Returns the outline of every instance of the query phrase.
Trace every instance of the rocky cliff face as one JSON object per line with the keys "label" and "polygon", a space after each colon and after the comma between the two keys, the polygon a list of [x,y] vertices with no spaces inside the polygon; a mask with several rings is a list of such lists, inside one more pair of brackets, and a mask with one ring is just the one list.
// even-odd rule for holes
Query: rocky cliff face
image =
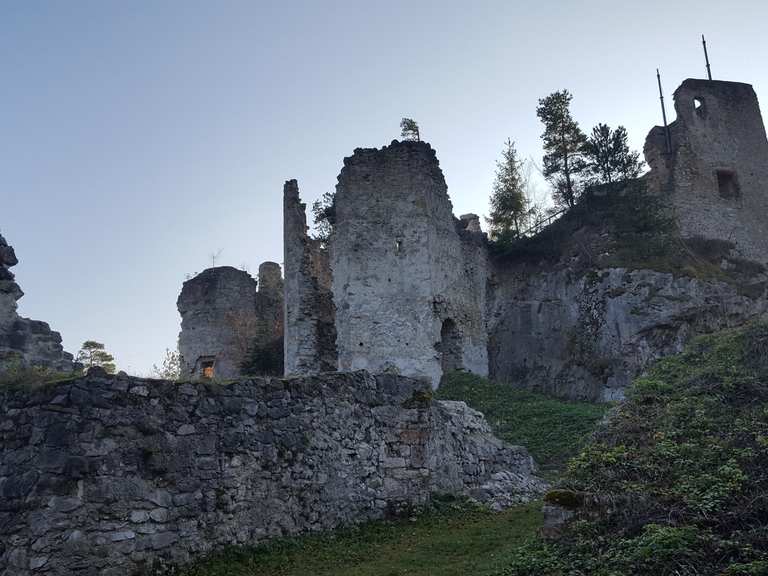
{"label": "rocky cliff face", "polygon": [[63,351],[60,333],[51,330],[47,323],[23,318],[17,315],[17,301],[24,295],[9,268],[19,263],[12,247],[0,235],[0,373],[6,369],[19,364],[46,368],[58,371],[71,371],[73,356]]}
{"label": "rocky cliff face", "polygon": [[227,544],[251,544],[276,536],[330,528],[382,517],[392,511],[426,503],[432,493],[467,494],[498,508],[537,497],[545,488],[526,449],[509,446],[492,436],[483,416],[460,402],[432,402],[427,384],[392,375],[373,377],[364,372],[327,374],[286,380],[256,379],[226,385],[182,384],[92,373],[86,377],[33,390],[0,390],[0,574],[129,574],[167,563],[183,563],[191,557]]}
{"label": "rocky cliff face", "polygon": [[494,254],[489,317],[489,355],[491,376],[498,381],[538,389],[566,397],[594,400],[622,399],[625,387],[655,359],[682,351],[683,344],[695,335],[741,324],[764,314],[768,306],[768,275],[765,265],[733,256],[733,243],[715,239],[683,238],[671,210],[668,197],[649,193],[643,180],[598,189],[584,197],[574,209],[532,238],[519,242],[509,252]]}

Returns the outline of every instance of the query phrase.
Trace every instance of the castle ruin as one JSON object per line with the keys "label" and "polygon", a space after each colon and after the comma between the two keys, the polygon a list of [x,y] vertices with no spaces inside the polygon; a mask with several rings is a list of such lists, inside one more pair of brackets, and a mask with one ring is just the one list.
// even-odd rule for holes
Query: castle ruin
{"label": "castle ruin", "polygon": [[665,129],[660,126],[654,127],[648,135],[644,148],[646,160],[651,169],[646,179],[654,190],[671,200],[682,236],[717,239],[733,243],[738,254],[747,259],[768,263],[768,143],[757,97],[751,85],[735,82],[686,79],[674,93],[674,103],[677,119],[669,125],[669,151],[667,147]]}
{"label": "castle ruin", "polygon": [[177,305],[182,319],[179,346],[182,378],[233,379],[242,375],[244,366],[256,347],[266,349],[270,346],[276,346],[282,355],[283,321],[283,283],[279,264],[272,262],[260,264],[258,282],[245,271],[226,266],[207,269],[184,283]]}
{"label": "castle ruin", "polygon": [[[752,280],[750,292],[727,284],[647,271],[621,271],[606,275],[598,290],[581,275],[562,270],[542,270],[527,278],[521,269],[492,256],[477,217],[468,214],[456,220],[435,152],[426,142],[396,141],[380,149],[358,149],[345,161],[336,186],[333,232],[325,244],[307,235],[306,214],[295,179],[287,182],[284,191],[284,224],[286,287],[285,373],[290,374],[366,369],[375,373],[392,372],[429,381],[435,387],[446,372],[459,369],[505,381],[523,381],[559,395],[604,400],[620,398],[630,381],[650,360],[678,350],[692,334],[741,322],[766,310],[761,275]],[[678,119],[669,126],[670,150],[663,126],[651,129],[644,151],[651,171],[641,178],[648,192],[662,198],[672,213],[682,239],[699,237],[732,246],[731,255],[762,264],[768,263],[768,143],[754,90],[748,84],[687,79],[674,94]],[[650,296],[661,300],[641,319],[634,313]],[[614,314],[613,330],[602,330],[608,314]],[[649,281],[658,286],[649,293],[644,287]],[[583,357],[574,363],[574,349]]]}

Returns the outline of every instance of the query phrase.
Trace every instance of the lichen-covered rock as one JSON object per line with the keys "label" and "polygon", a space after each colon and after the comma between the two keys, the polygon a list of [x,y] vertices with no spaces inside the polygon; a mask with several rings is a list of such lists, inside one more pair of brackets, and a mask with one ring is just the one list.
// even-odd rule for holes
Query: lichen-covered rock
{"label": "lichen-covered rock", "polygon": [[376,377],[359,371],[289,379],[254,379],[225,386],[197,383],[174,383],[94,373],[79,379],[29,391],[0,390],[0,573],[62,575],[85,569],[88,574],[127,574],[159,564],[179,563],[223,545],[256,543],[276,536],[328,529],[373,519],[426,503],[433,492],[472,496],[497,508],[538,497],[547,486],[535,476],[535,465],[525,449],[509,446],[494,437],[482,415],[459,402],[434,402],[425,383],[387,374]]}

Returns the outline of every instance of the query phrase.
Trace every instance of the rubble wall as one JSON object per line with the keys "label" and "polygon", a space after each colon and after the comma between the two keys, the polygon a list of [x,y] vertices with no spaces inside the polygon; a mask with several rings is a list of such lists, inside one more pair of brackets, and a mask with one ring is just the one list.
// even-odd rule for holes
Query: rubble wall
{"label": "rubble wall", "polygon": [[334,528],[381,517],[399,509],[426,503],[432,493],[465,494],[499,508],[538,497],[545,485],[534,474],[534,463],[523,448],[509,446],[492,436],[483,416],[460,402],[433,402],[423,383],[391,375],[374,377],[362,372],[280,380],[252,379],[223,386],[209,383],[175,383],[93,373],[80,379],[30,390],[0,390],[0,572],[8,576],[89,574],[108,575],[143,573],[161,565],[183,563],[212,549],[231,544],[254,544],[273,537]]}

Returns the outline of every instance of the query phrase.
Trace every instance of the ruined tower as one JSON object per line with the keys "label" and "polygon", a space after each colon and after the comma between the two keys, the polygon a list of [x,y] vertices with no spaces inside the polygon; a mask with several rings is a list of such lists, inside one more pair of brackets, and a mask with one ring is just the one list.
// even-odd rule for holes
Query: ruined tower
{"label": "ruined tower", "polygon": [[182,318],[181,331],[179,338],[179,350],[181,357],[181,372],[183,377],[229,379],[243,375],[244,364],[256,347],[265,347],[276,341],[281,342],[283,331],[283,311],[282,282],[279,265],[273,262],[264,262],[259,269],[260,284],[246,272],[227,266],[210,268],[184,283],[177,305]]}
{"label": "ruined tower", "polygon": [[734,82],[686,79],[674,93],[674,105],[678,118],[670,124],[671,152],[667,152],[663,126],[653,128],[646,139],[644,153],[651,170],[647,178],[651,187],[671,200],[683,237],[699,236],[732,242],[738,254],[746,258],[766,263],[768,259],[768,144],[757,98],[751,85]]}
{"label": "ruined tower", "polygon": [[336,220],[330,244],[333,294],[336,311],[338,370],[365,369],[375,373],[393,371],[410,376],[427,378],[436,386],[445,371],[461,368],[485,375],[488,369],[484,301],[485,285],[484,248],[479,256],[475,236],[483,234],[470,228],[471,218],[462,223],[454,217],[444,178],[434,151],[428,144],[420,142],[395,142],[381,149],[357,149],[353,156],[345,159],[336,190]]}

